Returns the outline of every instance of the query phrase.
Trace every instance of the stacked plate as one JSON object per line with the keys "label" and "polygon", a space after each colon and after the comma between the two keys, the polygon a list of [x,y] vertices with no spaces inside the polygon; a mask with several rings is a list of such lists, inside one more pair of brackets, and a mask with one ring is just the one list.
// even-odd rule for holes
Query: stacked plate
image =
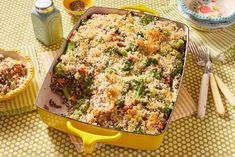
{"label": "stacked plate", "polygon": [[216,30],[227,27],[233,24],[235,24],[235,1],[231,0],[179,0],[179,9],[182,14],[189,22],[194,28],[204,31],[209,31]]}

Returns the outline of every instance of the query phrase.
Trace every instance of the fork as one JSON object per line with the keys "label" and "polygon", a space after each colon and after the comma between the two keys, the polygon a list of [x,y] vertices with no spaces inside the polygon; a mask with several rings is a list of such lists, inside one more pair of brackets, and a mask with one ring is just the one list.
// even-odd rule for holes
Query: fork
{"label": "fork", "polygon": [[[216,108],[217,113],[221,116],[223,116],[225,113],[225,109],[223,104],[222,101],[219,91],[217,84],[218,83],[215,78],[216,78],[212,72],[211,70],[209,71],[210,83],[211,88],[213,99],[214,99],[214,103]],[[202,46],[202,50],[205,52],[209,53],[209,50],[204,46]]]}
{"label": "fork", "polygon": [[210,62],[208,50],[206,53],[202,53],[198,48],[195,42],[191,42],[190,44],[189,42],[189,48],[193,55],[196,60],[196,63],[201,66],[205,66],[205,71],[202,77],[200,89],[199,99],[198,104],[198,115],[200,118],[204,118],[206,110],[206,106],[208,93],[209,81],[209,74],[210,66],[211,62]]}

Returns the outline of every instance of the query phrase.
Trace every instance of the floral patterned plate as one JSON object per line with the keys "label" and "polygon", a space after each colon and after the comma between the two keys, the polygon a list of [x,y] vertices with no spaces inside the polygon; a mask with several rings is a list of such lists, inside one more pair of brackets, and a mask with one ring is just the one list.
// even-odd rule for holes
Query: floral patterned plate
{"label": "floral patterned plate", "polygon": [[235,1],[233,0],[181,0],[179,1],[180,3],[179,4],[182,9],[183,12],[194,18],[199,21],[205,21],[213,23],[226,22],[230,22],[230,23],[235,21]]}

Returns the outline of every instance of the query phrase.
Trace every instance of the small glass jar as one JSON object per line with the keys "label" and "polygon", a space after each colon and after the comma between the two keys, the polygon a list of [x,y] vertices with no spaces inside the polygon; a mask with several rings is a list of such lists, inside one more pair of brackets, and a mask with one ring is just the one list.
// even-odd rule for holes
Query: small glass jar
{"label": "small glass jar", "polygon": [[35,6],[32,11],[31,15],[34,32],[36,38],[40,41],[47,46],[54,44],[61,40],[63,36],[62,22],[62,18],[60,12],[54,5],[52,0],[38,0],[35,2]]}

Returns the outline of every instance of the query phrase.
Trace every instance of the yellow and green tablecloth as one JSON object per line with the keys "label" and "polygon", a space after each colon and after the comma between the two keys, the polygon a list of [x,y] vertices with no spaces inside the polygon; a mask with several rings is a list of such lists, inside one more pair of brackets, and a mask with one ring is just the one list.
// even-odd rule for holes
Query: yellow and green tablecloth
{"label": "yellow and green tablecloth", "polygon": [[[210,90],[207,106],[207,113],[205,119],[201,120],[196,117],[185,118],[172,122],[168,130],[164,141],[159,149],[154,151],[147,151],[124,148],[107,145],[89,155],[78,153],[67,134],[48,127],[41,121],[39,115],[35,112],[25,113],[27,111],[36,109],[30,104],[25,104],[24,110],[16,111],[23,114],[14,115],[16,112],[10,112],[12,106],[7,107],[9,112],[6,116],[0,116],[0,157],[11,156],[43,156],[66,156],[123,156],[179,156],[221,156],[230,157],[235,156],[235,111],[222,96],[226,109],[226,117],[220,118],[216,113],[212,97]],[[0,48],[15,48],[22,49],[32,47],[34,48],[29,52],[34,52],[38,57],[42,53],[49,53],[49,51],[54,51],[59,48],[61,43],[48,47],[41,45],[34,37],[31,21],[30,13],[33,6],[34,1],[30,0],[0,0],[0,7],[1,12],[0,17]],[[213,71],[216,72],[229,87],[234,94],[235,92],[235,25],[221,31],[217,31],[212,33],[206,32],[200,32],[190,28],[190,38],[200,43],[207,44],[214,56],[222,52],[226,52],[226,63],[222,63],[216,62],[213,66]],[[177,0],[160,0],[162,1],[150,0],[146,1],[142,0],[95,0],[95,5],[99,6],[118,7],[125,5],[143,4],[152,9],[159,10],[162,16],[172,19],[187,23],[185,19],[180,14],[177,9]],[[194,61],[191,54],[189,52],[187,63],[185,77],[183,84],[197,103],[201,77],[203,72],[202,68],[197,66]],[[56,6],[58,6],[62,13],[64,33],[65,38],[71,29],[76,20],[67,15],[63,9],[61,0],[54,0]],[[46,72],[38,70],[40,77]]]}

